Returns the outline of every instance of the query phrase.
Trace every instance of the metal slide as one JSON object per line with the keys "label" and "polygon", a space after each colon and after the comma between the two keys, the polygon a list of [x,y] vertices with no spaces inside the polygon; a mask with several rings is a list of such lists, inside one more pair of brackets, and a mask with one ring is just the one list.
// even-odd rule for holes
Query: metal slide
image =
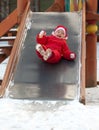
{"label": "metal slide", "polygon": [[[32,16],[31,20],[32,24],[30,29],[28,31],[27,29],[27,34],[20,56],[16,69],[13,81],[14,81],[14,83],[9,89],[9,97],[11,98],[24,99],[45,100],[73,100],[78,98],[80,87],[80,78],[81,50],[81,44],[82,14],[81,12],[65,12],[61,13],[51,12],[32,12]],[[59,63],[55,64],[50,64],[42,62],[37,56],[35,51],[36,39],[36,34],[40,32],[42,29],[46,29],[47,34],[51,34],[51,33],[55,27],[60,24],[61,24],[67,27],[68,29],[68,42],[69,46],[72,51],[76,52],[77,57],[75,61],[69,61],[62,59]]]}

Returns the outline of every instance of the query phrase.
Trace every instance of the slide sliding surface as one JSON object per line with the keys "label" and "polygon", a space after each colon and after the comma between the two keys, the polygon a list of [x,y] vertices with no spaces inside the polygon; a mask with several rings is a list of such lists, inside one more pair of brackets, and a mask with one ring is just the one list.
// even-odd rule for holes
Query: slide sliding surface
{"label": "slide sliding surface", "polygon": [[[80,74],[81,54],[81,42],[82,22],[82,13],[80,12],[62,12],[64,13],[44,12],[33,12],[32,14],[31,23],[31,27],[28,31],[27,29],[27,34],[23,47],[21,51],[19,60],[17,64],[15,73],[13,79],[14,83],[9,89],[9,97],[19,99],[24,99],[45,100],[72,100],[76,99],[79,94],[80,84]],[[68,29],[68,41],[67,41],[70,48],[70,49],[76,53],[77,57],[75,61],[69,61],[62,59],[59,63],[55,64],[49,64],[41,61],[36,54],[35,50],[36,40],[36,34],[40,32],[42,29],[46,30],[47,34],[51,34],[53,30],[56,26],[60,24],[66,26]]]}

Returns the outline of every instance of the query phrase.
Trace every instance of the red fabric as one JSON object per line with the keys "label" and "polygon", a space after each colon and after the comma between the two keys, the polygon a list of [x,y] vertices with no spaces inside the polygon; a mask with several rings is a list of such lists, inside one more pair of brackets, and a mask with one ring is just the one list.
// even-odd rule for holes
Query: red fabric
{"label": "red fabric", "polygon": [[[52,35],[48,36],[46,36],[46,35],[41,38],[40,39],[38,34],[36,38],[37,42],[37,43],[41,44],[45,50],[48,48],[50,48],[51,49],[53,53],[51,57],[46,61],[49,63],[55,63],[59,62],[62,57],[68,60],[74,60],[70,58],[70,54],[74,52],[71,52],[71,51],[68,46],[66,42],[66,40],[58,38]],[[40,54],[37,52],[38,56],[42,59],[42,55],[41,57]]]}

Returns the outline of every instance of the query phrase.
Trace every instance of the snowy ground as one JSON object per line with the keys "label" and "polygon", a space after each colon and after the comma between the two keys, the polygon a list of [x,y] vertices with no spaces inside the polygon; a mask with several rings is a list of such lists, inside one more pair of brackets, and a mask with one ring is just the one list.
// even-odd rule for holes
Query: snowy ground
{"label": "snowy ground", "polygon": [[87,105],[99,105],[99,85],[95,86],[97,87],[87,88],[86,89],[86,101]]}
{"label": "snowy ground", "polygon": [[4,99],[0,99],[0,130],[99,130],[99,106],[97,105],[85,105],[81,104],[77,101],[65,102],[58,102],[52,101],[54,102],[48,101],[50,102],[46,101],[42,102],[43,101],[38,101],[18,100],[6,98],[2,98]]}

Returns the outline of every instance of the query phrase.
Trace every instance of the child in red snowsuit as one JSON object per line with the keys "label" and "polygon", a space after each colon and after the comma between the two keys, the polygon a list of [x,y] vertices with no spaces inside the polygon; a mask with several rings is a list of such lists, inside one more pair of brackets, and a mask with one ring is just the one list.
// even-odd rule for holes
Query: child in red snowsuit
{"label": "child in red snowsuit", "polygon": [[37,42],[36,46],[36,50],[38,57],[42,59],[42,60],[47,62],[50,63],[56,63],[60,61],[62,57],[63,58],[69,60],[74,60],[76,58],[76,54],[70,50],[66,42],[67,38],[68,38],[67,35],[67,30],[64,26],[60,25],[58,26],[57,26],[50,36],[47,36],[45,31],[41,31],[37,36],[36,38]]}

